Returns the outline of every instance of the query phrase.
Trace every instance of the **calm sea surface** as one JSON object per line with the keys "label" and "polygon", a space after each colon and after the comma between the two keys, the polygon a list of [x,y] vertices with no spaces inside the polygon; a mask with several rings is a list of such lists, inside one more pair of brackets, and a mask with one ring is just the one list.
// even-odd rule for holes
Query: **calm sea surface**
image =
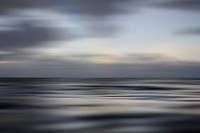
{"label": "calm sea surface", "polygon": [[0,133],[200,133],[200,80],[196,79],[113,79],[30,79],[10,79],[0,78]]}

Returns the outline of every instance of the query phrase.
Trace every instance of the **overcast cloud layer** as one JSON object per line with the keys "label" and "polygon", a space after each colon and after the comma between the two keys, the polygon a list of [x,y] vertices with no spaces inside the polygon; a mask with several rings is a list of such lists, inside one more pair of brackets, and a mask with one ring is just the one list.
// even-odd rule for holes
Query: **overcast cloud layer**
{"label": "overcast cloud layer", "polygon": [[19,77],[24,76],[33,77],[128,77],[200,77],[200,60],[198,60],[200,47],[199,45],[200,41],[198,37],[200,34],[198,19],[199,21],[200,2],[197,0],[168,0],[164,1],[154,0],[150,1],[146,0],[37,0],[0,0],[0,77],[10,76]]}

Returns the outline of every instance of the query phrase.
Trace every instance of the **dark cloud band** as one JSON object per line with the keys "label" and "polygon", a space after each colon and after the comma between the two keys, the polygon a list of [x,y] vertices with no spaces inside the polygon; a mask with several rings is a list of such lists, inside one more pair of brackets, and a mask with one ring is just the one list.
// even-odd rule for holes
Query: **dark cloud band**
{"label": "dark cloud band", "polygon": [[185,29],[177,32],[177,34],[184,35],[200,35],[200,27],[196,27],[196,28]]}
{"label": "dark cloud band", "polygon": [[171,9],[186,10],[196,11],[200,11],[200,1],[198,0],[168,0],[170,1],[162,2],[154,4],[156,7],[165,8]]}

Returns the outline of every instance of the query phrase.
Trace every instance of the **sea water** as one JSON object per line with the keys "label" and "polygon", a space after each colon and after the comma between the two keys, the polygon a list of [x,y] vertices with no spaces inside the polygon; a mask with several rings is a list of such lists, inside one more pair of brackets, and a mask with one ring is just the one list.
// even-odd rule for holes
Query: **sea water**
{"label": "sea water", "polygon": [[80,79],[58,78],[0,78],[0,133],[200,133],[200,79],[148,79],[106,78]]}

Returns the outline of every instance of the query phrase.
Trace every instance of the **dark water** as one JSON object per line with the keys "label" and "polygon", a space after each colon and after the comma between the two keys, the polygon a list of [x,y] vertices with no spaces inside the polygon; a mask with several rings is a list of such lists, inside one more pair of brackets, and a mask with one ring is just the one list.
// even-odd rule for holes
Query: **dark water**
{"label": "dark water", "polygon": [[200,80],[196,79],[178,79],[169,80],[149,79],[0,79],[0,133],[200,133]]}

